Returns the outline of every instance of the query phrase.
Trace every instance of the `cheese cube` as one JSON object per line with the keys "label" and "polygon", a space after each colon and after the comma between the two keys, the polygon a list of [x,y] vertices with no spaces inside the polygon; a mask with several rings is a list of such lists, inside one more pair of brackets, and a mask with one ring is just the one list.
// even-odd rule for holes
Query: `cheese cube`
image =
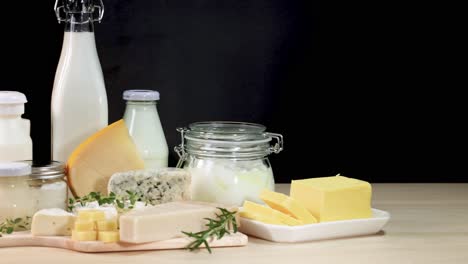
{"label": "cheese cube", "polygon": [[98,234],[98,240],[103,242],[106,243],[118,242],[119,240],[119,232],[117,231],[99,231]]}
{"label": "cheese cube", "polygon": [[74,230],[79,231],[94,231],[95,229],[95,221],[91,220],[78,219],[77,221],[76,219],[74,226]]}
{"label": "cheese cube", "polygon": [[75,241],[95,241],[97,238],[97,232],[95,231],[81,231],[73,230],[72,233],[71,239]]}
{"label": "cheese cube", "polygon": [[302,225],[302,222],[292,217],[274,209],[258,204],[249,201],[245,201],[243,205],[243,211],[247,212],[247,219],[249,215],[250,216],[261,216],[257,219],[253,218],[253,220],[257,220],[262,221],[261,219],[270,218],[271,220],[276,219],[278,220],[280,224],[293,226],[298,225]]}
{"label": "cheese cube", "polygon": [[317,223],[317,219],[300,203],[295,199],[283,194],[267,190],[263,190],[260,195],[260,198],[270,207],[293,217],[301,221],[305,224]]}
{"label": "cheese cube", "polygon": [[96,222],[96,226],[98,231],[113,231],[117,230],[117,221],[113,220],[101,220]]}
{"label": "cheese cube", "polygon": [[85,220],[95,221],[104,220],[106,219],[105,213],[103,211],[99,210],[80,210],[78,213],[78,219]]}
{"label": "cheese cube", "polygon": [[31,234],[34,236],[70,236],[71,232],[75,218],[73,214],[67,212],[62,209],[56,208],[50,209],[44,209],[39,211],[34,214],[32,221],[31,230]]}
{"label": "cheese cube", "polygon": [[352,219],[363,218],[368,218],[372,216],[371,207],[371,185],[367,182],[341,176],[335,176],[331,177],[326,177],[292,181],[291,190],[291,197],[297,200],[301,203],[321,222]]}
{"label": "cheese cube", "polygon": [[172,202],[154,206],[133,210],[121,216],[119,224],[120,228],[120,240],[125,242],[134,243],[140,243],[164,240],[179,237],[185,236],[181,231],[190,232],[199,232],[205,230],[207,222],[204,218],[208,218],[217,219],[216,214],[219,214],[219,210],[215,207],[224,207],[231,212],[238,210],[235,208],[198,202]]}

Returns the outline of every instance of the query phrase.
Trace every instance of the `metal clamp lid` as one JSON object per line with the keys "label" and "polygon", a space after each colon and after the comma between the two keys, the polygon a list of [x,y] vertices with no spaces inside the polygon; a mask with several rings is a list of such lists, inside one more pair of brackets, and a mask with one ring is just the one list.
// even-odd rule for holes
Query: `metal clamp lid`
{"label": "metal clamp lid", "polygon": [[[100,23],[103,17],[104,13],[104,5],[102,0],[56,0],[54,7],[54,11],[55,11],[58,23],[63,22],[67,22],[70,20],[65,16],[61,16],[68,13],[87,13],[92,14],[90,20],[92,22],[96,22],[96,21]],[[81,4],[79,9],[72,6],[77,4]],[[97,2],[96,4],[93,2]]]}
{"label": "metal clamp lid", "polygon": [[[243,123],[223,122],[202,122],[193,124],[187,128],[176,128],[181,135],[181,144],[173,148],[180,158],[179,163],[187,158],[188,152],[193,153],[213,154],[214,151],[218,156],[231,157],[247,157],[264,156],[273,153],[277,154],[282,151],[284,147],[283,138],[281,134],[266,132],[259,130],[260,125]],[[221,130],[224,125],[228,125],[231,131]],[[250,130],[237,129],[237,127],[242,128],[249,125]],[[197,124],[202,124],[203,128],[196,127]]]}

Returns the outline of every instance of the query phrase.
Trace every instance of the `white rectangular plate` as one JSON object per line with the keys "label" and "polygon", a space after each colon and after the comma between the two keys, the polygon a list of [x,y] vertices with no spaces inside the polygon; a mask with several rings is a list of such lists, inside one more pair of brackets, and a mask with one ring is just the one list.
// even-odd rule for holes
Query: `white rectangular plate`
{"label": "white rectangular plate", "polygon": [[298,226],[287,226],[267,224],[257,221],[241,217],[241,222],[240,231],[246,234],[274,242],[299,242],[346,237],[368,235],[378,233],[390,219],[390,215],[388,212],[372,208],[373,218],[347,220],[328,222]]}

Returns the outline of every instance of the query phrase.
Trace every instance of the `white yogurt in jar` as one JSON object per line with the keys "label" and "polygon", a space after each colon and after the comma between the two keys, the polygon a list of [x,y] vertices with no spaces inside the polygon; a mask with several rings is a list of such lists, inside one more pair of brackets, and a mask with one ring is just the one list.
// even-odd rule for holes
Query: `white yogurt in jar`
{"label": "white yogurt in jar", "polygon": [[192,162],[189,166],[185,167],[192,175],[192,180],[191,191],[193,200],[222,203],[223,204],[236,205],[240,206],[246,200],[260,203],[264,203],[259,199],[259,195],[263,189],[274,190],[274,183],[273,172],[271,168],[261,160],[232,161],[220,159],[205,159]]}

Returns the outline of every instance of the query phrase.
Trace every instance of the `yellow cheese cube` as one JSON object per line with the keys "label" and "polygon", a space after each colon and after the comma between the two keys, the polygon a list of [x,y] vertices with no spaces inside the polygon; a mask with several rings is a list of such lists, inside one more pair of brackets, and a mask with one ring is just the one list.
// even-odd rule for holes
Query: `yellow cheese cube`
{"label": "yellow cheese cube", "polygon": [[78,219],[77,221],[76,219],[74,226],[74,230],[79,231],[94,231],[95,229],[95,221],[91,220]]}
{"label": "yellow cheese cube", "polygon": [[320,222],[364,218],[368,218],[372,216],[371,207],[371,185],[367,182],[341,176],[334,176],[332,177],[326,177],[292,181],[291,190],[291,197],[295,199],[305,206]]}
{"label": "yellow cheese cube", "polygon": [[100,231],[116,231],[117,229],[117,221],[115,220],[101,220],[96,222],[97,230]]}
{"label": "yellow cheese cube", "polygon": [[[291,225],[289,226],[301,225],[304,223],[292,217],[281,212],[268,207],[248,201],[245,201],[243,205],[243,210],[253,216],[258,215],[265,218],[267,217],[271,218],[276,219],[281,223],[284,225]],[[257,220],[261,221],[260,219]]]}
{"label": "yellow cheese cube", "polygon": [[260,195],[260,198],[269,206],[274,209],[284,213],[293,217],[301,221],[305,224],[317,223],[317,219],[300,203],[296,200],[284,194],[271,191],[267,190],[263,190]]}
{"label": "yellow cheese cube", "polygon": [[98,240],[103,242],[106,243],[118,242],[119,240],[119,232],[117,231],[99,231],[98,234]]}
{"label": "yellow cheese cube", "polygon": [[251,212],[241,211],[240,214],[240,216],[246,218],[258,221],[269,224],[284,225],[286,225],[278,219],[270,216],[268,215],[262,215],[257,213]]}
{"label": "yellow cheese cube", "polygon": [[78,219],[85,220],[97,221],[104,220],[106,219],[104,211],[96,210],[80,210],[78,213]]}
{"label": "yellow cheese cube", "polygon": [[97,238],[97,232],[95,231],[82,231],[72,230],[72,235],[71,239],[75,241],[95,241]]}

